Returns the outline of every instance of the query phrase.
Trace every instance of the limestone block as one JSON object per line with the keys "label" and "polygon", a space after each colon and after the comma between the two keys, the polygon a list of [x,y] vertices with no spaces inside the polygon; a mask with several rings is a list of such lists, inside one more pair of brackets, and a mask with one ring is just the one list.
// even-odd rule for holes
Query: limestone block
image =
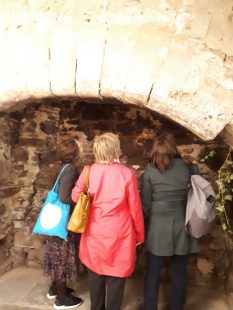
{"label": "limestone block", "polygon": [[196,91],[200,86],[201,88],[203,84],[208,83],[208,84],[212,83],[212,88],[216,88],[216,83],[224,84],[225,79],[225,71],[226,71],[224,66],[223,59],[217,55],[203,50],[199,49],[195,55],[190,60],[190,68],[189,66],[190,71],[187,76],[187,78],[184,82],[182,88],[184,92]]}
{"label": "limestone block", "polygon": [[194,5],[190,2],[189,7],[188,5],[187,11],[190,15],[186,22],[184,29],[184,33],[192,37],[200,39],[204,39],[206,36],[211,18],[212,11],[208,1],[198,0],[196,0]]}
{"label": "limestone block", "polygon": [[100,93],[102,97],[111,97],[115,98],[119,100],[123,100],[124,91],[124,87],[127,75],[129,63],[135,43],[133,39],[134,34],[137,29],[135,26],[127,25],[110,25],[108,30],[107,39],[104,52],[103,66],[102,71],[100,83]]}
{"label": "limestone block", "polygon": [[[29,0],[25,2],[27,2],[31,12],[49,12],[56,13],[60,15],[71,15],[85,13],[89,11],[93,11],[96,12],[101,9],[101,7],[107,2],[103,0],[87,0],[89,1],[83,0],[58,0],[60,1],[52,0],[48,1],[34,0]],[[20,1],[23,2],[23,0]]]}
{"label": "limestone block", "polygon": [[53,34],[51,38],[49,53],[50,62],[49,63],[49,72],[51,86],[51,90],[54,95],[75,95],[76,73],[76,51],[77,37],[75,31],[75,27],[69,21],[65,20],[59,24],[58,22],[53,30]]}
{"label": "limestone block", "polygon": [[49,75],[49,44],[51,37],[52,32],[55,25],[55,20],[49,16],[47,17],[39,18],[39,20],[31,27],[27,29],[24,34],[25,39],[30,38],[22,53],[24,55],[23,70],[27,84],[27,88],[29,93],[35,97],[47,96],[51,95]]}
{"label": "limestone block", "polygon": [[[25,99],[29,96],[26,90],[26,85],[25,80],[21,79],[20,72],[20,55],[16,52],[20,46],[20,41],[18,37],[18,34],[16,30],[7,32],[6,34],[5,30],[1,29],[0,36],[0,44],[1,48],[0,55],[0,78],[1,82],[0,85],[1,101],[15,101]],[[2,48],[4,45],[4,49]]]}
{"label": "limestone block", "polygon": [[33,27],[30,27],[21,25],[11,29],[2,31],[0,35],[0,45],[5,47],[0,50],[1,55],[0,60],[0,81],[1,79],[0,90],[2,94],[1,101],[8,99],[9,100],[19,100],[28,99],[28,97],[33,96],[37,97],[42,96],[50,95],[48,75],[48,48],[44,44],[45,33],[42,33]]}
{"label": "limestone block", "polygon": [[148,9],[149,9],[157,11],[155,10],[160,10],[164,7],[162,6],[165,5],[167,6],[168,9],[169,5],[167,1],[166,5],[165,2],[164,4],[160,1],[148,0],[140,0],[141,5],[143,10]]}
{"label": "limestone block", "polygon": [[[221,2],[222,3],[222,7],[221,8],[217,8],[213,11],[207,35],[205,41],[208,47],[212,49],[219,50],[225,53],[229,56],[233,56],[233,16],[230,3],[229,1],[227,7],[224,7],[224,2]],[[227,2],[228,1],[225,1],[226,4]]]}
{"label": "limestone block", "polygon": [[113,0],[109,0],[107,6],[107,10],[111,12],[121,12],[121,14],[124,10],[124,14],[127,10],[132,14],[140,14],[141,12],[141,6],[139,1],[133,0],[119,0],[117,1]]}
{"label": "limestone block", "polygon": [[0,0],[1,13],[8,14],[14,13],[17,12],[27,12],[29,10],[28,1],[20,0],[11,0],[13,1]]}
{"label": "limestone block", "polygon": [[77,26],[77,52],[76,56],[77,60],[76,81],[76,92],[78,96],[86,98],[90,97],[99,98],[99,87],[102,65],[104,53],[104,48],[106,36],[106,24],[101,24],[91,23],[85,22],[87,23],[79,23]]}
{"label": "limestone block", "polygon": [[[30,0],[8,1],[0,0],[0,70],[0,110],[21,109],[33,98],[42,98],[50,96],[79,96],[85,98],[102,96],[113,97],[122,101],[145,105],[177,121],[205,139],[209,139],[219,133],[227,123],[231,121],[231,109],[233,82],[233,67],[229,60],[233,54],[232,1],[213,0],[212,2],[199,0],[183,0],[161,1],[143,0],[139,1],[125,0],[116,1],[112,0],[70,0],[48,1]],[[197,110],[190,117],[193,102],[198,105]],[[151,94],[153,99],[146,103]]]}
{"label": "limestone block", "polygon": [[180,35],[174,38],[173,43],[171,44],[169,53],[161,68],[156,80],[154,87],[152,92],[160,96],[166,96],[171,93],[181,90],[186,79],[191,69],[191,59],[195,56],[196,50],[200,48],[195,42],[189,39],[185,36]]}
{"label": "limestone block", "polygon": [[175,30],[168,27],[160,27],[153,24],[144,24],[137,29],[133,38],[134,46],[128,65],[129,66],[125,82],[124,97],[123,101],[138,104],[146,104],[152,86],[157,76],[162,64],[168,53],[173,35]]}
{"label": "limestone block", "polygon": [[63,12],[68,15],[72,15],[77,14],[79,15],[84,14],[89,18],[92,14],[94,17],[102,11],[105,10],[108,3],[108,0],[77,0],[63,0]]}
{"label": "limestone block", "polygon": [[177,7],[167,1],[142,0],[140,0],[140,2],[142,13],[141,13],[143,20],[144,23],[152,22],[165,26],[171,26],[175,24],[175,20],[177,15]]}
{"label": "limestone block", "polygon": [[[209,52],[201,51],[201,46],[192,46],[193,41],[187,40],[188,44],[178,48],[182,45],[178,45],[175,40],[176,47],[171,50],[160,72],[151,94],[151,99],[147,106],[153,109],[153,105],[157,112],[165,114],[184,126],[205,140],[212,139],[232,120],[232,113],[233,92],[231,88],[230,78],[225,76],[227,71],[224,66],[222,58]],[[176,74],[176,80],[171,73]],[[190,127],[187,123],[192,124]]]}
{"label": "limestone block", "polygon": [[[163,115],[165,115],[194,133],[205,140],[213,140],[217,135],[232,119],[231,113],[229,114],[230,103],[226,104],[222,107],[221,101],[216,101],[215,96],[210,93],[200,91],[192,93],[183,93],[177,94],[176,98],[157,96],[153,89],[149,102],[145,106]],[[222,88],[222,93],[227,92]]]}

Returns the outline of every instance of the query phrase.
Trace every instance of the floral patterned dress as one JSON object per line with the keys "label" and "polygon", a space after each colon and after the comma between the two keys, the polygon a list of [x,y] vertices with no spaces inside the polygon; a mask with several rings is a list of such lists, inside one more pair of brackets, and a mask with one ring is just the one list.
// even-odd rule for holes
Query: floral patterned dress
{"label": "floral patterned dress", "polygon": [[[69,231],[67,241],[62,239],[58,237],[52,236],[46,237],[45,241],[46,247],[45,246],[44,265],[44,271],[45,275],[50,276],[52,283],[56,280],[60,280],[65,281],[70,280],[75,281],[84,271],[84,266],[80,261],[78,256],[78,252],[80,236],[81,235],[70,232]],[[71,191],[78,177],[77,168],[71,163],[64,171],[60,178],[59,187],[59,198],[63,203],[67,203],[71,205],[71,210],[72,212],[73,202],[71,198]]]}

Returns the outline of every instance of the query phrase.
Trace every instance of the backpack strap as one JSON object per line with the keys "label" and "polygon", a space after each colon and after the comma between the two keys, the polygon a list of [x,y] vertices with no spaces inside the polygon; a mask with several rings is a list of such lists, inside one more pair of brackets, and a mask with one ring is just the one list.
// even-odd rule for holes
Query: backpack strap
{"label": "backpack strap", "polygon": [[188,169],[190,174],[190,178],[194,173],[195,175],[194,166],[193,164],[192,164],[188,164]]}
{"label": "backpack strap", "polygon": [[57,192],[58,187],[58,183],[60,178],[62,174],[69,164],[67,164],[63,166],[56,180],[52,189],[53,191]]}
{"label": "backpack strap", "polygon": [[188,192],[191,187],[191,179],[192,175],[195,175],[196,174],[195,171],[196,170],[194,165],[191,163],[189,164],[187,164],[187,165],[189,172],[189,176],[188,189],[187,194],[188,196]]}

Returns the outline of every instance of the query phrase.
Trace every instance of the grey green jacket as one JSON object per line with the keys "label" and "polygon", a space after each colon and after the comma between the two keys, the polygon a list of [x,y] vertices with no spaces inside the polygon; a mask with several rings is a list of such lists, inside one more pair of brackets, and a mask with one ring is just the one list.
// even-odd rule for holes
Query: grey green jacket
{"label": "grey green jacket", "polygon": [[195,253],[199,251],[197,240],[186,234],[185,227],[185,220],[186,200],[188,187],[190,180],[190,173],[187,165],[181,158],[175,158],[169,168],[162,173],[151,164],[148,164],[145,169],[142,180],[141,196],[146,225],[146,241],[145,246],[147,250],[156,255],[161,256],[184,255],[191,253]]}

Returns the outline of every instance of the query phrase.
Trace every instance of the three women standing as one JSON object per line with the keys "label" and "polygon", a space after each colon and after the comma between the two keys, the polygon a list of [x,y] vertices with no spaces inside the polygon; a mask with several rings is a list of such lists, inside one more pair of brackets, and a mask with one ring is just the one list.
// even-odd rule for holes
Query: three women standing
{"label": "three women standing", "polygon": [[[144,222],[141,203],[138,191],[136,177],[133,171],[119,162],[119,157],[121,152],[119,138],[110,132],[95,137],[93,149],[95,157],[95,162],[91,167],[89,182],[89,192],[91,196],[91,205],[88,225],[85,232],[81,236],[79,251],[79,257],[87,268],[89,281],[91,302],[91,310],[120,310],[121,308],[126,278],[130,276],[134,269],[136,250],[136,245],[144,243]],[[147,259],[144,292],[144,310],[157,309],[160,279],[162,269],[165,258],[169,258],[171,263],[172,293],[169,310],[183,310],[186,296],[186,271],[188,254],[199,252],[197,241],[185,232],[185,208],[187,191],[190,178],[188,166],[179,155],[174,137],[166,132],[156,137],[150,156],[150,161],[143,174],[141,195],[145,219],[147,223],[147,236],[145,246],[147,253]],[[66,304],[75,307],[81,304],[82,300],[73,296],[67,291],[66,284],[68,277],[67,263],[68,258],[61,254],[73,252],[66,247],[76,244],[70,238],[65,246],[54,236],[47,244],[47,273],[51,275],[52,282],[51,291],[55,290],[53,296],[58,295],[54,305],[55,309],[66,309]],[[74,181],[77,176],[75,168],[72,165],[60,181],[59,196],[63,202],[72,203],[67,197],[71,194],[72,200],[76,203],[83,189],[84,169],[72,189]],[[56,270],[52,261],[55,256],[61,266]]]}

